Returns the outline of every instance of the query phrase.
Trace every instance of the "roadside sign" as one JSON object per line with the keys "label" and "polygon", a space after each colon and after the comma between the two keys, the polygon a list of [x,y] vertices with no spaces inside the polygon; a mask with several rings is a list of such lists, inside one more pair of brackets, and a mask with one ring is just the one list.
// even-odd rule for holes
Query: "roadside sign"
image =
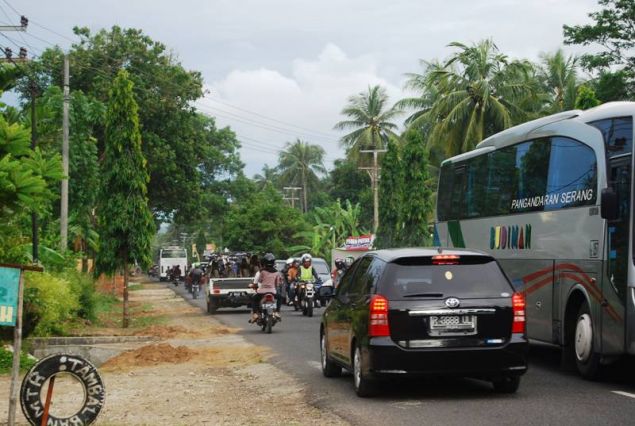
{"label": "roadside sign", "polygon": [[21,269],[17,268],[0,266],[0,326],[15,326],[16,322],[18,307],[18,298],[20,279]]}

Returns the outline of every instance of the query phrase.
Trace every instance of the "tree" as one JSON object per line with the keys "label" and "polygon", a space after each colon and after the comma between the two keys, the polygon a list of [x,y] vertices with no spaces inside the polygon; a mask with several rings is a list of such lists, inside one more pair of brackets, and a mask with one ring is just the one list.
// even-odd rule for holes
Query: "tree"
{"label": "tree", "polygon": [[627,91],[622,94],[622,98],[635,95],[635,57],[632,50],[635,46],[635,3],[631,0],[597,0],[603,9],[587,14],[594,22],[590,24],[569,26],[564,24],[564,32],[565,44],[577,44],[585,46],[597,44],[604,49],[597,53],[588,53],[581,57],[582,63],[587,70],[608,71],[615,71],[615,68],[624,72],[628,83]]}
{"label": "tree", "polygon": [[349,201],[353,205],[359,204],[361,209],[360,214],[360,225],[364,228],[368,229],[372,226],[373,214],[373,195],[370,186],[370,179],[368,173],[358,168],[357,164],[349,159],[345,158],[335,160],[334,165],[324,186],[327,190],[330,197],[334,200],[340,199],[343,202]]}
{"label": "tree", "polygon": [[428,157],[421,134],[415,130],[411,129],[406,132],[404,136],[405,141],[402,154],[402,167],[404,171],[404,188],[401,193],[402,197],[400,213],[400,220],[398,241],[401,246],[409,247],[426,245],[430,244],[428,224],[429,217],[433,210],[433,193],[428,172]]}
{"label": "tree", "polygon": [[[382,161],[381,178],[379,184],[380,200],[379,209],[379,221],[380,225],[377,231],[377,236],[375,242],[376,248],[391,248],[397,246],[399,242],[401,211],[404,207],[402,203],[403,199],[404,185],[404,168],[400,158],[399,145],[395,142],[388,144],[388,150]],[[413,200],[407,200],[408,204]]]}
{"label": "tree", "polygon": [[581,85],[577,92],[577,96],[575,102],[575,108],[585,110],[600,105],[601,103],[597,98],[593,89],[586,85]]}
{"label": "tree", "polygon": [[308,210],[308,193],[309,189],[315,189],[319,183],[319,179],[318,174],[326,174],[326,169],[323,163],[325,152],[323,148],[318,145],[313,145],[298,139],[293,143],[287,143],[284,150],[279,154],[279,164],[280,176],[283,181],[289,184],[298,184],[302,187],[303,201],[303,210],[306,214]]}
{"label": "tree", "polygon": [[549,97],[549,106],[546,112],[550,114],[573,109],[575,105],[575,101],[577,89],[577,58],[573,56],[566,57],[562,49],[558,49],[554,54],[543,54],[541,58],[542,62],[539,71],[539,76],[544,86],[544,91]]}
{"label": "tree", "polygon": [[105,151],[101,169],[102,185],[98,201],[100,247],[97,258],[97,271],[110,274],[120,269],[124,270],[123,309],[123,328],[129,327],[130,319],[128,305],[128,290],[129,264],[136,262],[144,268],[151,263],[151,243],[155,228],[152,215],[148,206],[147,185],[149,178],[141,146],[141,135],[139,128],[138,107],[133,94],[133,85],[125,70],[120,70],[112,85],[105,119]]}
{"label": "tree", "polygon": [[388,107],[388,96],[384,87],[377,86],[369,86],[367,91],[350,97],[347,104],[341,113],[350,119],[336,123],[335,130],[353,130],[341,138],[341,143],[347,150],[347,154],[353,159],[358,159],[360,149],[382,148],[387,145],[389,139],[398,137],[395,133],[397,126],[393,121],[401,112],[397,107]]}
{"label": "tree", "polygon": [[254,180],[256,184],[260,190],[264,189],[266,186],[270,185],[275,186],[279,177],[277,171],[275,167],[271,167],[267,164],[265,164],[262,169],[262,173],[254,175]]}
{"label": "tree", "polygon": [[422,111],[417,111],[409,117],[410,123],[416,123],[418,128],[424,131],[431,147],[443,146],[448,157],[471,150],[486,137],[527,119],[529,108],[538,109],[535,105],[541,105],[541,93],[538,82],[535,78],[532,65],[525,61],[511,61],[499,51],[496,45],[490,40],[485,40],[470,46],[455,41],[448,46],[459,49],[443,64],[429,63],[423,74],[411,74],[407,86],[419,89],[419,105],[414,98],[402,101],[399,105],[423,107]]}

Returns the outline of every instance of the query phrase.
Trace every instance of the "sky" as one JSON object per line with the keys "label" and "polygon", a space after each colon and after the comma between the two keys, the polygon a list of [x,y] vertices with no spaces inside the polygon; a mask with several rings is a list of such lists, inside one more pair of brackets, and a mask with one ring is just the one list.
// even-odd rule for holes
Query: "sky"
{"label": "sky", "polygon": [[[13,44],[26,45],[32,55],[54,44],[69,48],[73,26],[87,26],[93,30],[115,26],[142,28],[146,34],[168,46],[186,68],[201,71],[206,84],[206,96],[195,104],[201,112],[215,116],[220,127],[231,126],[242,143],[241,154],[248,177],[260,172],[264,165],[276,166],[279,151],[289,142],[299,139],[322,145],[326,152],[326,166],[331,168],[333,159],[344,157],[338,140],[344,133],[333,130],[333,125],[344,118],[340,113],[348,98],[376,84],[385,86],[392,103],[407,94],[402,90],[406,72],[421,72],[420,60],[445,59],[453,52],[447,45],[454,41],[472,43],[487,38],[492,38],[501,51],[511,57],[537,60],[542,52],[552,52],[563,45],[562,25],[589,23],[588,13],[598,9],[597,0],[247,0],[181,0],[177,2],[164,0],[0,0],[0,22],[17,24],[19,18],[12,8],[31,20],[27,33],[6,33],[1,42],[17,51]],[[564,46],[566,53],[581,53],[580,46]]]}

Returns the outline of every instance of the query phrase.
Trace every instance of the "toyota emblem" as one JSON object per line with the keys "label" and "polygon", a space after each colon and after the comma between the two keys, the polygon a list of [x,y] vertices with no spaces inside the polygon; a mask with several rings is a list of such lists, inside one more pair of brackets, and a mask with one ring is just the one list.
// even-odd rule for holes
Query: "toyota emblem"
{"label": "toyota emblem", "polygon": [[445,305],[449,308],[455,308],[459,307],[460,303],[459,299],[455,298],[449,298],[445,300]]}

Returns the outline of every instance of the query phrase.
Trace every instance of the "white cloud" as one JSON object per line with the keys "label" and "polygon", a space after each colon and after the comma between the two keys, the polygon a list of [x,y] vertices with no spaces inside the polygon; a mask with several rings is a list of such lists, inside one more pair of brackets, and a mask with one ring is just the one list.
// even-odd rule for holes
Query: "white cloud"
{"label": "white cloud", "polygon": [[[214,83],[208,88],[210,95],[198,103],[202,111],[216,116],[219,125],[230,125],[245,144],[240,154],[247,165],[246,171],[248,175],[259,172],[264,164],[275,165],[277,161],[277,150],[297,137],[323,146],[327,153],[327,165],[334,159],[343,156],[343,152],[339,147],[338,141],[341,134],[332,130],[334,124],[343,118],[340,113],[349,96],[366,90],[368,86],[378,84],[386,87],[392,103],[403,95],[398,86],[381,77],[378,72],[378,59],[372,54],[351,57],[333,43],[328,43],[315,59],[298,58],[292,61],[291,75],[285,76],[280,71],[262,68],[253,70],[234,70],[223,79]],[[272,121],[263,117],[269,117],[279,121]],[[251,111],[261,115],[251,114],[245,111]]]}

